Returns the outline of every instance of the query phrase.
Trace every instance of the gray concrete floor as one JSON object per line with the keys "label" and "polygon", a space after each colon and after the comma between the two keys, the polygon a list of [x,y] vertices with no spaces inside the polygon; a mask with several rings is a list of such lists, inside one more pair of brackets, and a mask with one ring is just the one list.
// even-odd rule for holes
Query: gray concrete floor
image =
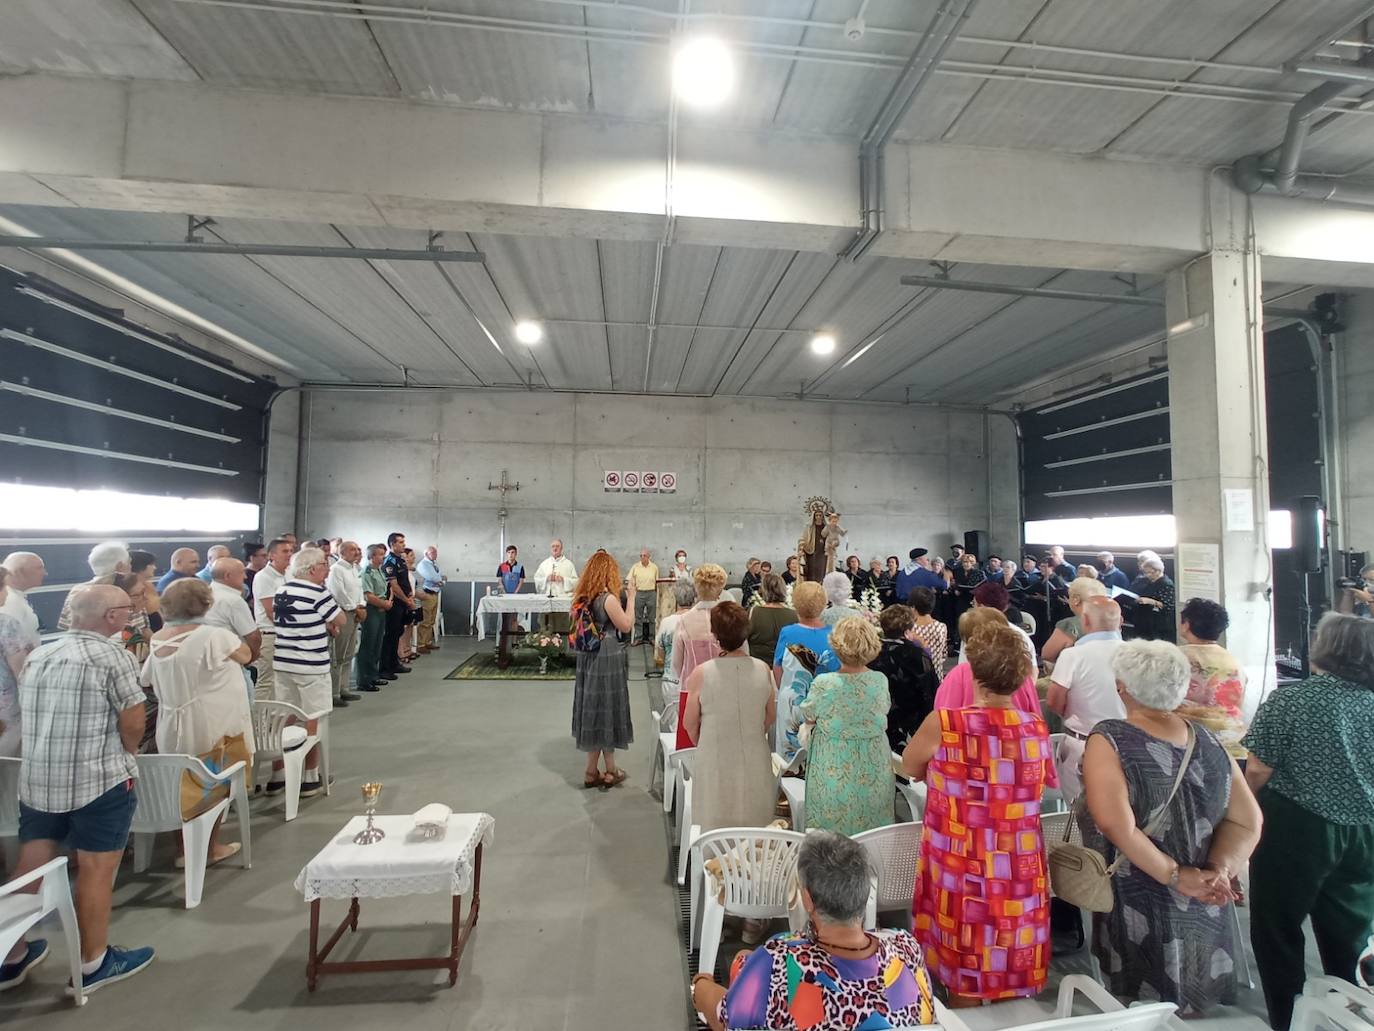
{"label": "gray concrete floor", "polygon": [[[146,972],[96,993],[80,1011],[61,992],[68,975],[56,949],[28,984],[0,995],[0,1025],[20,1031],[99,1027],[102,1031],[171,1026],[224,1029],[344,1029],[403,1025],[407,1031],[518,1029],[601,1031],[609,1027],[683,1028],[686,1014],[685,974],[660,803],[647,793],[654,734],[642,679],[630,685],[638,740],[623,758],[631,779],[608,793],[581,789],[583,761],[569,735],[572,682],[442,680],[475,646],[466,639],[448,638],[441,651],[419,660],[413,673],[333,716],[334,793],[303,802],[299,819],[285,824],[278,799],[253,804],[254,868],[209,870],[201,907],[185,911],[172,835],[160,835],[153,868],[137,876],[127,859],[116,887],[112,942],[157,947],[158,957]],[[373,778],[384,782],[380,811],[407,814],[432,801],[495,816],[495,841],[483,865],[481,920],[465,952],[456,988],[442,971],[325,977],[314,995],[305,990],[307,906],[292,884],[304,863],[361,807],[359,787]],[[448,903],[438,896],[363,902],[358,933],[340,942],[337,958],[446,952]],[[338,923],[346,904],[325,902],[324,921]]]}

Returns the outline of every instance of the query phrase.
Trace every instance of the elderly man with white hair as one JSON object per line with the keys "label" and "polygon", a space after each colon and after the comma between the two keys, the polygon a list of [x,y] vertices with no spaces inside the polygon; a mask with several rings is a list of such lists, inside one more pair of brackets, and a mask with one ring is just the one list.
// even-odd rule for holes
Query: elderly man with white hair
{"label": "elderly man with white hair", "polygon": [[327,586],[343,617],[341,629],[330,641],[332,693],[335,707],[346,707],[352,702],[360,700],[362,696],[348,689],[352,664],[358,645],[358,632],[361,621],[366,618],[366,605],[364,600],[359,563],[362,556],[360,545],[353,541],[342,541],[327,576]]}
{"label": "elderly man with white hair", "polygon": [[1129,588],[1130,581],[1126,574],[1115,563],[1115,557],[1112,552],[1104,550],[1097,553],[1096,560],[1100,567],[1099,577],[1109,590],[1113,587],[1125,590]]}
{"label": "elderly man with white hair", "polygon": [[1084,827],[1084,843],[1102,851],[1107,864],[1126,859],[1113,878],[1113,910],[1097,918],[1093,946],[1109,990],[1118,997],[1156,999],[1177,1004],[1181,1016],[1194,1016],[1235,999],[1237,951],[1244,946],[1233,936],[1231,878],[1242,869],[1260,839],[1261,810],[1235,762],[1211,732],[1176,713],[1191,680],[1189,663],[1177,646],[1161,641],[1130,641],[1116,648],[1111,665],[1126,718],[1101,720],[1092,731],[1083,757],[1083,783],[1091,824]]}
{"label": "elderly man with white hair", "polygon": [[1055,758],[1059,768],[1061,791],[1071,805],[1081,791],[1080,763],[1087,740],[1096,724],[1103,720],[1125,718],[1125,710],[1118,694],[1111,660],[1122,643],[1121,631],[1122,619],[1121,609],[1116,601],[1101,595],[1087,598],[1081,606],[1082,634],[1072,648],[1064,650],[1054,666],[1045,702],[1046,707],[1064,717],[1064,736]]}
{"label": "elderly man with white hair", "polygon": [[[330,569],[327,557],[321,549],[306,546],[293,556],[289,576],[273,597],[273,615],[276,626],[276,637],[273,658],[275,700],[291,703],[312,717],[332,710],[332,689],[330,643],[343,627],[345,616],[324,584]],[[318,772],[318,746],[306,757],[301,797],[311,797],[323,791]],[[267,786],[267,794],[280,793],[286,785],[279,777],[282,766],[274,763],[273,779]],[[318,720],[311,719],[306,728],[312,734],[318,730]]]}
{"label": "elderly man with white hair", "polygon": [[207,550],[204,567],[199,570],[195,575],[204,582],[210,585],[213,581],[212,572],[212,565],[219,559],[232,556],[231,550],[226,545],[213,545]]}
{"label": "elderly man with white hair", "polygon": [[[88,556],[88,565],[94,577],[86,583],[93,585],[109,585],[114,583],[117,575],[131,573],[131,556],[127,545],[121,542],[107,541],[94,546]],[[70,607],[75,587],[64,602],[58,621],[58,630],[64,631],[70,629],[71,625]]]}
{"label": "elderly man with white hair", "polygon": [[36,553],[22,551],[10,553],[2,563],[7,572],[5,601],[0,607],[0,614],[10,616],[18,623],[30,647],[37,647],[40,640],[40,627],[38,618],[27,598],[27,592],[41,585],[46,575],[46,569],[42,558]]}
{"label": "elderly man with white hair", "polygon": [[[71,631],[31,653],[20,681],[21,708],[25,713],[19,786],[21,851],[13,876],[21,877],[51,860],[62,849],[73,848],[78,858],[75,899],[80,936],[83,988],[89,992],[136,974],[154,958],[152,948],[125,949],[108,944],[113,877],[124,852],[137,802],[135,755],[145,728],[145,697],[134,658],[110,636],[124,628],[133,607],[127,594],[113,585],[91,584],[76,586],[68,597]],[[47,954],[47,943],[41,939],[19,940],[0,964],[0,990],[17,986]]]}

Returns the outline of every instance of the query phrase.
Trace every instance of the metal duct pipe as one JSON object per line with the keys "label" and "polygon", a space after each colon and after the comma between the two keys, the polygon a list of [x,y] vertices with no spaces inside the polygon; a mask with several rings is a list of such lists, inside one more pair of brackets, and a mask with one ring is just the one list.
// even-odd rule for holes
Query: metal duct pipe
{"label": "metal duct pipe", "polygon": [[1164,299],[1125,294],[1105,294],[1037,287],[1029,287],[969,281],[959,281],[930,276],[909,275],[900,277],[901,285],[929,288],[1069,301],[1121,304],[1162,309],[1166,305]]}
{"label": "metal duct pipe", "polygon": [[77,251],[110,251],[156,253],[194,253],[232,255],[365,259],[396,261],[470,262],[483,263],[486,256],[479,252],[453,251],[440,248],[415,250],[267,244],[207,243],[177,241],[125,241],[0,235],[0,248],[37,249],[63,249]]}
{"label": "metal duct pipe", "polygon": [[1348,89],[1351,84],[1340,81],[1329,81],[1316,87],[1295,104],[1290,112],[1284,138],[1276,165],[1272,175],[1272,183],[1280,193],[1288,194],[1293,188],[1311,119],[1322,106]]}
{"label": "metal duct pipe", "polygon": [[1297,63],[1291,66],[1290,70],[1297,73],[1323,77],[1329,80],[1343,80],[1353,83],[1374,84],[1374,68],[1336,61],[1311,60]]}
{"label": "metal duct pipe", "polygon": [[849,260],[857,260],[872,244],[884,229],[885,149],[895,131],[957,37],[961,26],[969,17],[978,0],[944,0],[882,104],[861,141],[859,151],[862,228],[841,254]]}

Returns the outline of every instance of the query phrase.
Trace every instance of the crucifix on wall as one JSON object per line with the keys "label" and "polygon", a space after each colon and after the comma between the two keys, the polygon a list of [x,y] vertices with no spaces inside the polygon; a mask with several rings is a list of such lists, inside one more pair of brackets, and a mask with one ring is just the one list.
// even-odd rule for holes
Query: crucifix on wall
{"label": "crucifix on wall", "polygon": [[507,494],[512,491],[520,490],[520,482],[511,483],[508,477],[508,470],[502,469],[499,483],[489,483],[488,490],[500,491],[501,501],[501,506],[498,512],[500,523],[500,555],[504,557],[506,542],[506,521],[508,514],[506,503]]}

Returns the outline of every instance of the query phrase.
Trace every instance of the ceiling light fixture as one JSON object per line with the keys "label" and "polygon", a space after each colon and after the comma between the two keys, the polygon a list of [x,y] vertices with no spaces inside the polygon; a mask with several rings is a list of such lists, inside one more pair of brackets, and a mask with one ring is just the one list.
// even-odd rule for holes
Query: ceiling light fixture
{"label": "ceiling light fixture", "polygon": [[543,338],[543,328],[540,323],[529,320],[523,320],[516,323],[514,330],[516,339],[523,344],[530,345],[538,344]]}
{"label": "ceiling light fixture", "polygon": [[836,341],[833,335],[823,333],[819,333],[812,338],[810,346],[813,353],[824,356],[833,353],[836,347]]}
{"label": "ceiling light fixture", "polygon": [[672,77],[675,94],[680,101],[692,107],[709,108],[718,106],[726,100],[733,91],[735,80],[734,62],[730,50],[721,40],[711,37],[693,37],[679,43],[673,58]]}

